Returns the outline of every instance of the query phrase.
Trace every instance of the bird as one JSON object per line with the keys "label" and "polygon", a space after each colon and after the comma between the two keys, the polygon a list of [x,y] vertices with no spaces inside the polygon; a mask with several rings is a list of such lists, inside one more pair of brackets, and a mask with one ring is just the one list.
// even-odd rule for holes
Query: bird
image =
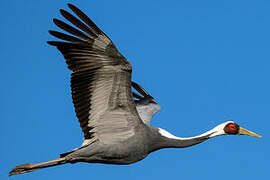
{"label": "bird", "polygon": [[[246,135],[261,138],[261,136],[242,127],[233,121],[228,121],[220,124],[205,133],[192,137],[178,137],[161,128],[151,126],[150,122],[153,116],[159,111],[161,107],[151,95],[137,83],[132,81],[132,67],[129,61],[122,55],[109,37],[84,13],[78,8],[72,4],[68,4],[69,9],[74,13],[72,14],[65,10],[60,9],[60,13],[71,25],[68,24],[58,19],[53,19],[54,24],[67,33],[52,30],[48,33],[62,41],[48,41],[48,44],[54,46],[61,52],[65,59],[68,69],[72,70],[71,79],[72,100],[75,108],[76,115],[79,121],[83,134],[83,142],[81,146],[69,152],[60,154],[60,158],[53,160],[35,164],[24,164],[17,166],[10,171],[9,175],[21,174],[31,172],[39,169],[71,163],[72,164],[81,162],[88,163],[97,163],[123,165],[137,162],[148,156],[151,152],[166,148],[183,148],[195,145],[203,142],[214,137],[226,135]],[[141,94],[133,92],[132,87]]]}

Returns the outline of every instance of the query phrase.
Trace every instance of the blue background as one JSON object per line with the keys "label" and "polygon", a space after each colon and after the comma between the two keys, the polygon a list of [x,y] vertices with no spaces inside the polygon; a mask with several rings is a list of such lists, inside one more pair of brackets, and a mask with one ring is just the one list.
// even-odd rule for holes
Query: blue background
{"label": "blue background", "polygon": [[156,99],[163,108],[152,121],[152,125],[161,127],[176,135],[184,137],[198,135],[227,120],[233,120],[245,128],[253,130],[264,137],[263,139],[245,136],[227,136],[214,138],[205,143],[185,149],[168,149],[152,153],[145,159],[135,164],[124,166],[79,163],[74,165],[65,165],[11,177],[11,179],[43,180],[54,179],[160,179],[215,179],[224,180],[229,178],[250,180],[255,178],[265,179],[269,178],[269,163],[270,87],[269,83],[270,71],[270,1],[233,0],[219,1],[214,0],[150,1],[139,0],[135,2],[127,1],[96,1],[84,0],[78,1],[0,0],[1,39],[0,46],[0,76],[1,80],[0,91],[0,117],[1,121],[0,138],[1,142],[0,153],[0,179],[7,179],[7,173],[14,166],[23,163],[35,163],[58,158],[58,154],[80,146],[82,142],[82,134],[74,112],[70,92],[69,72],[62,56],[56,49],[46,44],[46,40],[55,40],[47,33],[49,29],[57,30],[51,19],[55,17],[61,18],[58,11],[61,8],[67,9],[66,3],[71,2],[81,8],[112,39],[122,53],[133,64],[133,79],[143,85]]}

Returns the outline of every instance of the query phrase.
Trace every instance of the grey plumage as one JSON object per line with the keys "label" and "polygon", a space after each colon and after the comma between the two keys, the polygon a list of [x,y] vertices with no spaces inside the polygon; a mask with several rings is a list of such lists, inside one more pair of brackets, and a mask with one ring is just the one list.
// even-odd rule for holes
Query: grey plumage
{"label": "grey plumage", "polygon": [[[72,11],[80,17],[88,26],[82,23],[75,17],[69,13],[63,10],[59,10],[63,16],[82,31],[76,29],[59,20],[54,19],[55,24],[62,29],[79,38],[71,37],[58,33],[50,31],[50,33],[56,37],[70,42],[49,41],[48,43],[57,47],[65,58],[69,69],[73,72],[71,76],[71,85],[73,102],[75,107],[76,114],[79,120],[82,129],[84,133],[84,142],[82,148],[65,155],[66,161],[86,161],[90,162],[95,161],[100,161],[108,163],[130,163],[144,157],[148,151],[146,148],[139,153],[137,148],[131,146],[138,146],[144,144],[147,139],[137,137],[147,135],[147,127],[143,122],[139,115],[132,97],[131,84],[131,75],[132,69],[130,63],[121,55],[108,37],[88,18],[79,10],[75,6],[69,5]],[[98,155],[102,150],[105,155],[101,157]],[[125,147],[120,146],[125,143]],[[134,153],[138,153],[135,157]],[[134,149],[133,154],[131,149]]]}
{"label": "grey plumage", "polygon": [[140,117],[146,125],[150,125],[151,120],[154,115],[159,111],[160,111],[161,107],[157,104],[151,103],[147,105],[146,105],[137,104],[136,106],[137,112],[138,112]]}
{"label": "grey plumage", "polygon": [[136,108],[139,115],[142,120],[145,124],[149,126],[152,118],[161,108],[160,106],[148,92],[138,84],[136,82],[132,82],[132,87],[138,91],[141,95],[137,94],[133,92],[133,97],[134,97],[139,100],[135,100]]}
{"label": "grey plumage", "polygon": [[54,19],[55,24],[59,27],[75,36],[78,36],[80,39],[52,31],[49,32],[56,37],[70,42],[49,41],[48,43],[57,47],[65,58],[69,69],[72,70],[71,81],[72,97],[76,113],[82,129],[84,133],[84,146],[98,140],[104,143],[123,141],[127,139],[135,134],[135,128],[142,122],[136,111],[134,104],[132,100],[131,87],[131,73],[132,69],[130,63],[121,55],[108,37],[88,18],[78,9],[75,6],[69,5],[72,11],[80,17],[88,26],[83,23],[65,10],[60,10],[61,14],[68,20],[82,31],[82,32],[74,28],[59,20]]}
{"label": "grey plumage", "polygon": [[[239,134],[243,133],[254,136],[260,136],[245,130],[240,131],[239,126],[231,121],[224,123],[201,135],[189,138],[179,138],[162,129],[150,126],[150,119],[161,109],[152,96],[139,85],[131,81],[132,69],[131,64],[122,56],[108,36],[99,29],[83,12],[73,5],[68,4],[69,8],[78,16],[78,18],[66,11],[61,9],[60,12],[62,16],[77,28],[75,28],[60,20],[54,18],[53,22],[60,28],[70,34],[70,35],[55,31],[48,31],[51,35],[65,41],[48,41],[49,44],[56,47],[63,55],[69,68],[72,72],[71,77],[71,82],[72,98],[78,120],[84,134],[84,141],[82,146],[69,152],[61,154],[59,159],[36,164],[25,164],[15,167],[8,175],[19,174],[32,171],[43,168],[70,163],[82,162],[114,164],[128,164],[136,162],[144,158],[150,153],[159,149],[166,148],[179,148],[191,146],[202,142],[212,137],[229,134]],[[140,93],[140,95],[132,91],[131,86]]]}

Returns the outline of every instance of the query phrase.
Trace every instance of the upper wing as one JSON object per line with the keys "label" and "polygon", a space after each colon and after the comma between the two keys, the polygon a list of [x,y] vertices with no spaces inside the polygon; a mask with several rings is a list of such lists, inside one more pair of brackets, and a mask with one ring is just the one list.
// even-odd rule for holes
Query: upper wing
{"label": "upper wing", "polygon": [[51,35],[68,42],[56,41],[48,41],[50,45],[56,46],[65,58],[69,69],[73,72],[71,76],[71,81],[72,97],[75,108],[76,114],[79,120],[85,139],[84,144],[90,143],[96,140],[99,140],[105,143],[110,143],[124,140],[134,135],[135,129],[142,122],[138,115],[132,96],[131,87],[131,75],[132,69],[130,63],[120,54],[115,46],[109,38],[81,11],[75,6],[68,4],[69,8],[83,21],[81,21],[66,11],[61,9],[60,12],[67,20],[81,30],[79,30],[57,19],[53,19],[55,24],[62,29],[73,35],[73,36],[55,31],[49,31]]}

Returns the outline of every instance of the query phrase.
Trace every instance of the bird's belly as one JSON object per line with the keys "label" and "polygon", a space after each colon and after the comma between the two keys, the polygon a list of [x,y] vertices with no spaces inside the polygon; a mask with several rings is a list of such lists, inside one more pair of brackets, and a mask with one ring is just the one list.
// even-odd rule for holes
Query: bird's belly
{"label": "bird's belly", "polygon": [[98,154],[98,158],[100,163],[113,164],[129,164],[134,163],[143,159],[148,155],[148,152],[146,148],[142,145],[140,145],[135,143],[129,144],[131,143],[122,143],[120,144],[112,147],[108,147],[106,151],[102,153]]}
{"label": "bird's belly", "polygon": [[127,139],[127,140],[120,142],[108,144],[103,143],[98,141],[69,155],[65,157],[71,162],[82,162],[95,163],[116,164],[129,164],[134,163],[143,159],[148,155],[149,151],[148,142],[147,143],[147,138],[139,138],[137,137],[141,135],[137,135]]}

